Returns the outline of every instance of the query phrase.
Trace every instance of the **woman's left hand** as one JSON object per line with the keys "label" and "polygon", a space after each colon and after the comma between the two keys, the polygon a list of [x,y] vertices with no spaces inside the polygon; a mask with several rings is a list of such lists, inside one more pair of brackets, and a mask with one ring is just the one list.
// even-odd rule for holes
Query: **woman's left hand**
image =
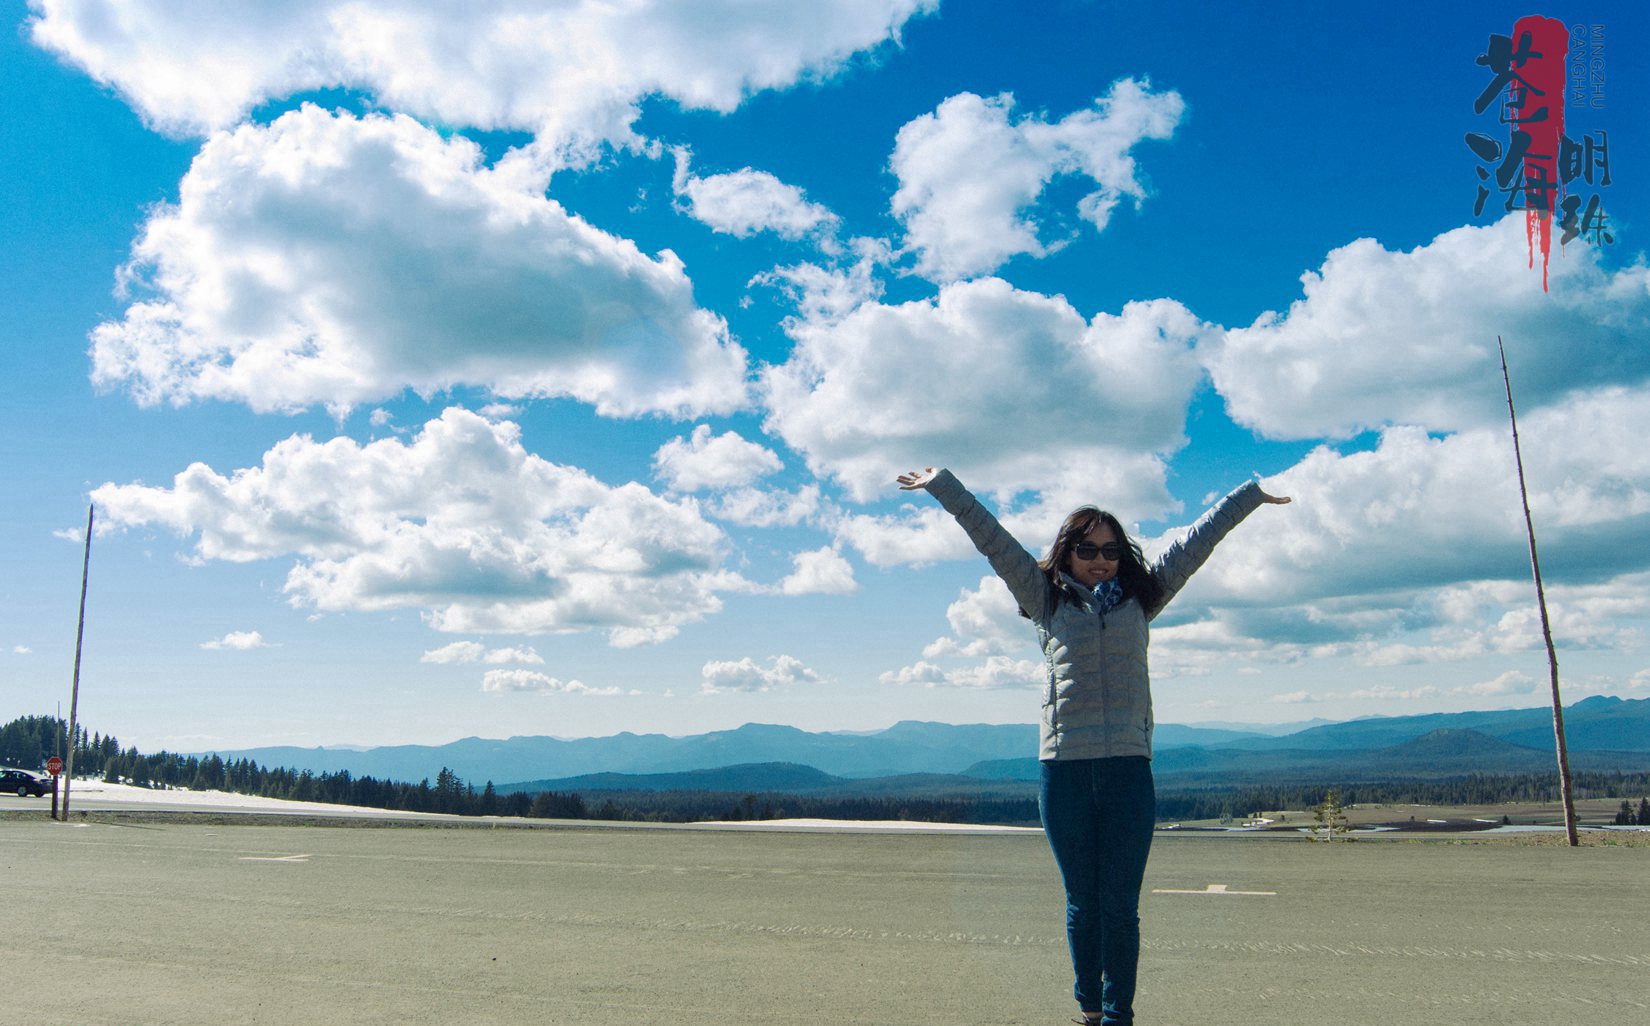
{"label": "woman's left hand", "polygon": [[917,490],[925,488],[930,481],[936,476],[936,470],[932,466],[919,471],[912,471],[899,475],[896,480],[901,490]]}
{"label": "woman's left hand", "polygon": [[1288,496],[1274,496],[1262,491],[1261,494],[1263,503],[1280,505],[1292,502],[1292,498]]}

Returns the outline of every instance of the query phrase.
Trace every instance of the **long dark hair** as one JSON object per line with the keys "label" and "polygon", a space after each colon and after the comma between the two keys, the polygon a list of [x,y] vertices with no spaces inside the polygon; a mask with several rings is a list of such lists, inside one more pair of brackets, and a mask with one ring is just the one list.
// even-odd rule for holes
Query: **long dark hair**
{"label": "long dark hair", "polygon": [[[1111,513],[1092,506],[1082,506],[1072,511],[1061,525],[1051,549],[1038,563],[1057,599],[1068,598],[1069,587],[1060,576],[1066,570],[1072,550],[1099,524],[1103,523],[1110,527],[1122,550],[1117,575],[1126,598],[1134,598],[1148,615],[1155,610],[1161,599],[1161,586],[1148,570],[1139,546],[1128,535],[1120,521]],[[1029,616],[1022,607],[1021,616]]]}

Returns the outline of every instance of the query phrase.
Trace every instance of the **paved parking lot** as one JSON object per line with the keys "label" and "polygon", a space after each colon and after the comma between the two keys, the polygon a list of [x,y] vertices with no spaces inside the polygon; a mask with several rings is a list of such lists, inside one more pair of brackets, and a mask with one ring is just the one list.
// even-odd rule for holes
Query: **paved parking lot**
{"label": "paved parking lot", "polygon": [[[1064,1023],[1071,1013],[1059,886],[1041,836],[739,832],[696,829],[522,829],[295,826],[256,821],[57,824],[35,818],[0,820],[0,861],[7,883],[0,947],[10,969],[0,993],[0,1024],[384,1023],[485,1024]],[[1141,1023],[1247,1023],[1634,1024],[1650,1021],[1650,849],[1376,841],[1324,846],[1288,839],[1160,835],[1146,881]]]}

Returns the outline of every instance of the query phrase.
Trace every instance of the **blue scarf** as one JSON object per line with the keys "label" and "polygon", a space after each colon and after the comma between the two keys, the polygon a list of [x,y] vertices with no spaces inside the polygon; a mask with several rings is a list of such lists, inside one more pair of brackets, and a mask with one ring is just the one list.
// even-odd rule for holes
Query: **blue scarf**
{"label": "blue scarf", "polygon": [[1116,578],[1099,581],[1092,589],[1101,614],[1105,614],[1117,606],[1124,599],[1122,583]]}

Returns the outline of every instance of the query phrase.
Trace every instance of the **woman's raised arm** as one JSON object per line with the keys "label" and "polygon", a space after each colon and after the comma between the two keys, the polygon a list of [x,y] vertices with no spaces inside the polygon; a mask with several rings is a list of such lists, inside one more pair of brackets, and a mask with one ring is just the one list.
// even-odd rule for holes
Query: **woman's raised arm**
{"label": "woman's raised arm", "polygon": [[957,521],[1008,588],[1022,609],[1035,619],[1048,608],[1050,586],[1037,561],[949,471],[931,467],[899,475],[896,479],[901,490],[927,490]]}

